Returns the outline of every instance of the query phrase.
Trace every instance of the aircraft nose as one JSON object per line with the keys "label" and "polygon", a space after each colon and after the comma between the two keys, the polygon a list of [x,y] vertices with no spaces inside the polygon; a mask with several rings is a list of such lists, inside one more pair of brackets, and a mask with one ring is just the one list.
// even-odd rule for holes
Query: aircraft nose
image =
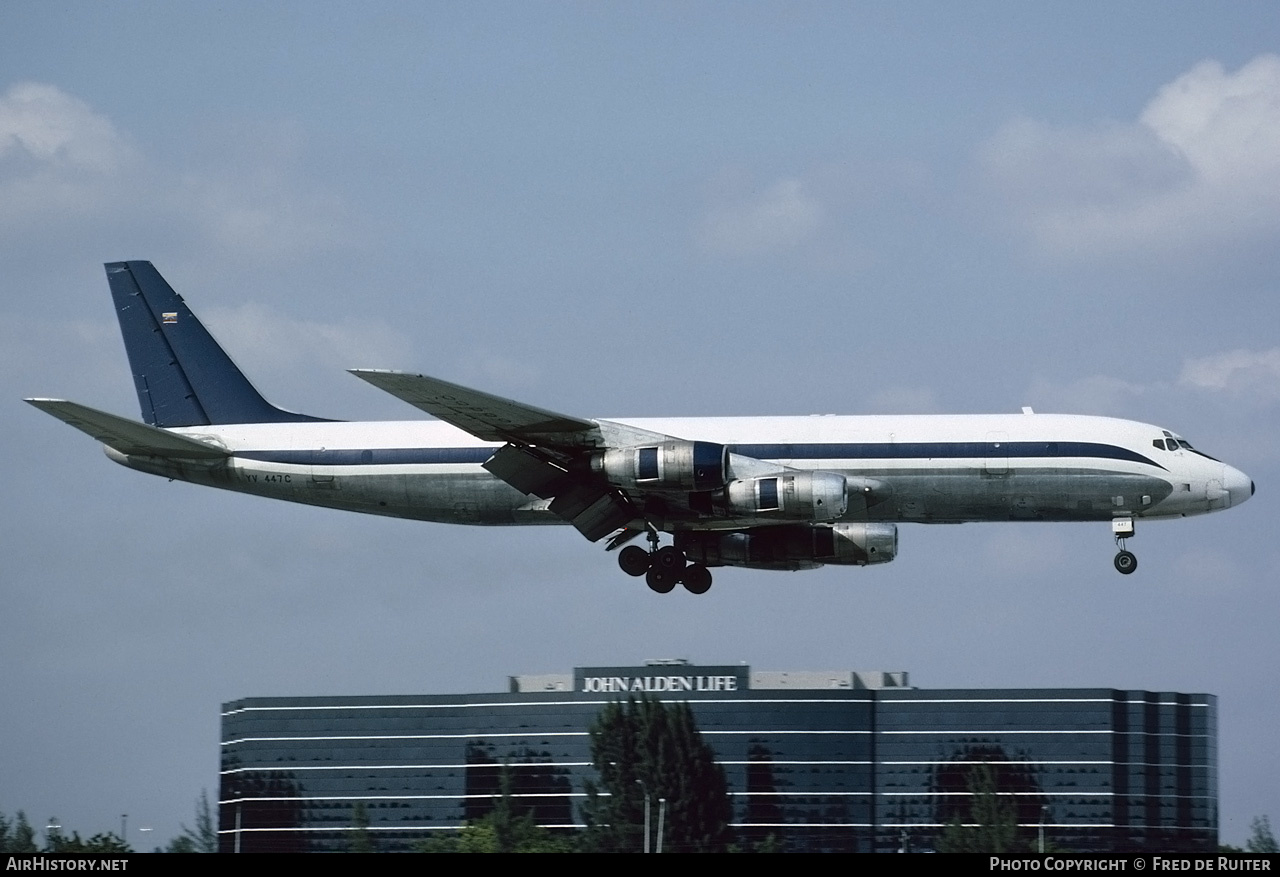
{"label": "aircraft nose", "polygon": [[1242,503],[1249,499],[1255,493],[1255,486],[1252,480],[1242,472],[1228,465],[1224,465],[1223,484],[1230,498],[1230,505],[1233,507]]}

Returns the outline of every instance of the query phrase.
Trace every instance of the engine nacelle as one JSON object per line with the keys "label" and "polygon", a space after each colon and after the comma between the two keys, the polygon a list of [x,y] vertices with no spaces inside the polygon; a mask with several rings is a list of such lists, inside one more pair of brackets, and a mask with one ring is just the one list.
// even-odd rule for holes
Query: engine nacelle
{"label": "engine nacelle", "polygon": [[729,483],[725,492],[725,510],[732,516],[763,516],[796,521],[830,521],[839,519],[847,510],[847,483],[845,477],[837,473],[818,471],[806,471],[773,476],[735,480]]}
{"label": "engine nacelle", "polygon": [[602,473],[611,484],[623,487],[692,491],[696,492],[715,490],[723,487],[728,480],[728,452],[726,447],[716,443],[697,441],[667,441],[655,446],[611,449],[592,457],[592,470]]}
{"label": "engine nacelle", "polygon": [[897,525],[884,523],[838,523],[833,525],[788,525],[730,532],[710,531],[683,531],[676,534],[675,542],[691,562],[712,566],[735,566],[764,569],[791,570],[815,568],[825,564],[864,565],[891,562],[897,554]]}
{"label": "engine nacelle", "polygon": [[[823,563],[865,565],[890,562],[896,557],[898,540],[897,527],[891,523],[838,523],[829,528],[815,528],[814,542],[816,550]],[[830,534],[823,532],[829,530]]]}

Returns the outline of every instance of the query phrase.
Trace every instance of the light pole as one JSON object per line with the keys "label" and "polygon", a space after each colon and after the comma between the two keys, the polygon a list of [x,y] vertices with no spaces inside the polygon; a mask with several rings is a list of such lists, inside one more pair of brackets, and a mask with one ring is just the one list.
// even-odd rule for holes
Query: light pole
{"label": "light pole", "polygon": [[667,799],[663,797],[659,799],[659,813],[657,834],[656,849],[656,853],[662,853],[665,818],[665,814],[667,807]]}
{"label": "light pole", "polygon": [[642,779],[636,779],[636,783],[641,785],[644,798],[644,827],[643,850],[646,854],[650,852],[650,800],[646,785]]}
{"label": "light pole", "polygon": [[59,822],[56,816],[51,816],[46,827],[47,844],[51,849],[56,850],[60,845],[61,840],[60,833],[62,827]]}

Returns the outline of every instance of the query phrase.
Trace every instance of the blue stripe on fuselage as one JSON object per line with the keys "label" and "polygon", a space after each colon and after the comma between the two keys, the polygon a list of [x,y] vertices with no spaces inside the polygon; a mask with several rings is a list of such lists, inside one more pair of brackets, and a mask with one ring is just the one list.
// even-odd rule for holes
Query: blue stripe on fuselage
{"label": "blue stripe on fuselage", "polygon": [[235,457],[273,463],[303,465],[333,465],[340,466],[363,465],[446,464],[482,464],[492,457],[496,449],[492,447],[472,447],[468,448],[402,448],[253,451],[235,452]]}
{"label": "blue stripe on fuselage", "polygon": [[999,457],[1018,458],[1052,458],[1056,457],[1117,459],[1147,464],[1162,469],[1166,468],[1141,454],[1115,445],[1086,442],[1035,442],[943,442],[745,444],[728,446],[731,452],[755,458],[775,460],[851,459],[855,460],[878,459],[910,459],[914,460]]}
{"label": "blue stripe on fuselage", "polygon": [[[730,452],[754,458],[770,460],[902,460],[1010,458],[1096,458],[1122,460],[1166,468],[1141,454],[1119,446],[1086,442],[1005,442],[998,445],[988,442],[933,442],[927,443],[803,443],[741,444],[728,446]],[[235,456],[244,459],[283,464],[349,466],[353,465],[458,464],[483,464],[492,456],[496,447],[463,447],[459,448],[402,448],[246,451],[236,452]]]}

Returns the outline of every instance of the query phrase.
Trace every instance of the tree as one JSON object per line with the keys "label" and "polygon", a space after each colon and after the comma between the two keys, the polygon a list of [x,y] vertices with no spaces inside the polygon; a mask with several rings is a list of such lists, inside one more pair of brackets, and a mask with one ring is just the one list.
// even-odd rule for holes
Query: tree
{"label": "tree", "polygon": [[1012,796],[1000,794],[995,771],[989,763],[973,763],[969,769],[968,786],[971,797],[968,816],[964,820],[959,813],[946,826],[938,845],[939,853],[1007,853],[1027,850],[1027,844],[1018,838],[1018,823]]}
{"label": "tree", "polygon": [[[50,827],[43,852],[50,853],[125,853],[133,851],[121,838],[113,833],[100,833],[86,840],[82,839],[76,831],[66,835],[56,824],[56,819],[51,817],[49,821]],[[10,822],[0,813],[0,853],[27,854],[42,852],[36,841],[36,833],[24,811],[18,810],[15,822]]]}
{"label": "tree", "polygon": [[352,826],[349,833],[350,845],[349,853],[371,853],[376,851],[369,830],[370,820],[366,804],[362,801],[357,801],[353,807],[352,812]]}
{"label": "tree", "polygon": [[593,764],[600,778],[600,786],[589,782],[583,815],[588,827],[588,846],[599,851],[637,852],[642,850],[645,800],[649,799],[655,845],[660,799],[666,799],[664,852],[724,852],[731,839],[729,827],[732,811],[723,769],[716,763],[713,750],[701,739],[688,703],[668,704],[646,697],[606,705],[589,729]]}
{"label": "tree", "polygon": [[128,853],[132,852],[132,848],[116,834],[110,832],[97,834],[86,840],[81,839],[78,832],[73,831],[70,837],[60,835],[55,839],[51,838],[47,851],[64,854],[75,853],[98,854],[107,854]]}
{"label": "tree", "polygon": [[193,840],[184,834],[172,839],[166,847],[157,851],[165,853],[190,854],[201,852]]}
{"label": "tree", "polygon": [[8,844],[6,852],[22,854],[39,852],[35,837],[35,832],[28,820],[24,811],[18,810],[16,820],[9,832]]}
{"label": "tree", "polygon": [[481,817],[471,820],[456,834],[432,838],[414,845],[415,851],[433,853],[559,853],[574,852],[574,845],[572,838],[554,833],[536,823],[531,806],[518,803],[512,793],[512,777],[509,765],[503,764],[498,775],[499,794],[494,796],[491,809]]}
{"label": "tree", "polygon": [[[182,833],[170,846],[169,852],[218,853],[218,836],[215,822],[209,802],[206,790],[202,790],[201,796],[196,804],[195,825],[194,829],[188,827],[185,823],[181,824]],[[171,849],[181,840],[180,849]]]}
{"label": "tree", "polygon": [[1246,849],[1252,853],[1275,853],[1280,852],[1280,848],[1272,831],[1268,816],[1264,815],[1254,818],[1251,824],[1252,833],[1246,844]]}
{"label": "tree", "polygon": [[429,839],[414,846],[417,851],[435,853],[562,853],[575,851],[572,838],[554,833],[536,823],[531,806],[518,803],[511,792],[513,784],[510,766],[503,764],[498,775],[498,795],[494,796],[491,809],[480,818],[469,820],[457,834]]}

